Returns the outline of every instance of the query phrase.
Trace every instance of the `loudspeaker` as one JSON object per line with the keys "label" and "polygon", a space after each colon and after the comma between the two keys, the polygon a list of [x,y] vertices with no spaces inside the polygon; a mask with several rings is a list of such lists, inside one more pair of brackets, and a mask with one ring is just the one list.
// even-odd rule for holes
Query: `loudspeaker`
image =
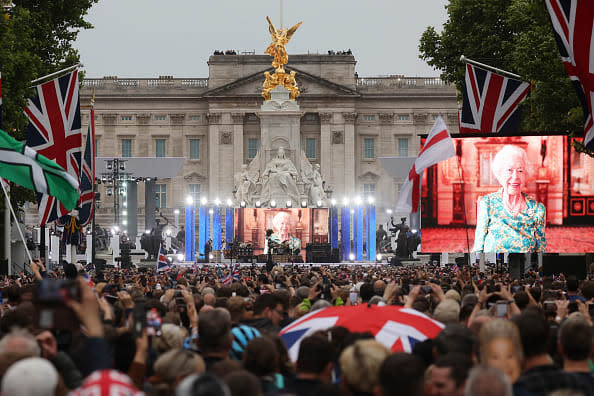
{"label": "loudspeaker", "polygon": [[556,254],[543,254],[543,274],[546,276],[557,275],[563,273],[566,277],[573,274],[578,280],[582,280],[586,279],[587,270],[586,265],[586,255],[565,255],[561,256]]}

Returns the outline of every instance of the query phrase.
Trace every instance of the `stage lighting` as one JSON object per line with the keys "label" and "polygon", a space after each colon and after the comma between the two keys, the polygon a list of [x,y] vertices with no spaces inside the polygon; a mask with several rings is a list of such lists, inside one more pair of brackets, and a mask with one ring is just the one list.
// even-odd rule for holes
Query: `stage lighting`
{"label": "stage lighting", "polygon": [[120,170],[123,171],[125,170],[125,162],[120,162]]}
{"label": "stage lighting", "polygon": [[411,229],[411,232],[414,234],[418,232],[418,230],[416,229]]}
{"label": "stage lighting", "polygon": [[367,199],[369,205],[370,203],[370,205],[374,204],[375,200],[373,196],[369,196]]}
{"label": "stage lighting", "polygon": [[127,216],[128,212],[127,214],[127,210],[123,210],[122,213],[123,216]]}
{"label": "stage lighting", "polygon": [[245,201],[241,201],[240,203],[240,207],[243,208],[247,207],[246,206],[246,202]]}
{"label": "stage lighting", "polygon": [[287,208],[291,208],[292,206],[292,202],[291,200],[287,200],[286,202],[286,206]]}
{"label": "stage lighting", "polygon": [[123,207],[126,208],[127,206],[127,201],[124,201],[123,203]]}
{"label": "stage lighting", "polygon": [[213,209],[209,209],[209,214],[213,214],[214,213]]}
{"label": "stage lighting", "polygon": [[151,230],[147,229],[145,230],[145,234],[147,234],[147,235],[151,233]]}
{"label": "stage lighting", "polygon": [[122,223],[123,225],[127,225],[127,220],[123,220]]}
{"label": "stage lighting", "polygon": [[261,203],[259,200],[255,202],[255,204],[256,208],[260,208],[261,207]]}
{"label": "stage lighting", "polygon": [[345,206],[345,207],[349,205],[349,199],[346,197],[344,197],[343,200],[343,206]]}
{"label": "stage lighting", "polygon": [[123,182],[122,185],[123,187],[127,187],[127,182]]}
{"label": "stage lighting", "polygon": [[214,202],[216,206],[219,206],[221,203],[220,199],[218,198],[216,198]]}
{"label": "stage lighting", "polygon": [[349,254],[349,259],[350,261],[354,261],[355,259],[355,255],[352,253]]}
{"label": "stage lighting", "polygon": [[302,208],[306,208],[307,206],[307,202],[308,201],[305,200],[301,201],[301,206]]}
{"label": "stage lighting", "polygon": [[233,204],[233,202],[229,197],[226,201],[227,206],[231,207]]}
{"label": "stage lighting", "polygon": [[184,261],[184,255],[180,253],[181,254],[177,254],[177,257],[178,261]]}
{"label": "stage lighting", "polygon": [[148,176],[145,180],[145,181],[150,182],[151,180],[150,176],[149,178]]}
{"label": "stage lighting", "polygon": [[207,205],[208,201],[207,198],[203,197],[201,200],[201,205],[203,206]]}
{"label": "stage lighting", "polygon": [[270,202],[270,206],[271,208],[275,208],[276,206],[276,202],[275,200],[271,200]]}
{"label": "stage lighting", "polygon": [[169,236],[171,236],[172,232],[172,230],[168,228],[166,231],[166,235]]}
{"label": "stage lighting", "polygon": [[174,212],[175,215],[179,215],[180,212],[179,209],[175,209]]}
{"label": "stage lighting", "polygon": [[190,206],[193,205],[193,199],[191,195],[187,195],[185,201],[186,201],[186,205]]}
{"label": "stage lighting", "polygon": [[376,260],[380,262],[381,262],[382,258],[382,254],[380,253],[379,252],[376,256]]}
{"label": "stage lighting", "polygon": [[170,262],[172,262],[172,258],[171,257],[167,257],[167,261]]}
{"label": "stage lighting", "polygon": [[337,202],[336,199],[332,198],[330,201],[330,202],[332,206],[336,206]]}
{"label": "stage lighting", "polygon": [[112,170],[112,161],[107,161],[107,170]]}
{"label": "stage lighting", "polygon": [[362,200],[360,196],[356,196],[354,200],[356,205],[360,205],[362,204]]}
{"label": "stage lighting", "polygon": [[394,212],[390,209],[386,209],[386,213],[389,215],[390,215]]}
{"label": "stage lighting", "polygon": [[119,225],[118,227],[117,225],[112,228],[117,232],[119,231]]}
{"label": "stage lighting", "polygon": [[323,202],[320,200],[319,199],[316,203],[318,208],[321,207],[322,207]]}
{"label": "stage lighting", "polygon": [[213,254],[209,254],[209,260],[213,260],[214,259],[214,255]]}

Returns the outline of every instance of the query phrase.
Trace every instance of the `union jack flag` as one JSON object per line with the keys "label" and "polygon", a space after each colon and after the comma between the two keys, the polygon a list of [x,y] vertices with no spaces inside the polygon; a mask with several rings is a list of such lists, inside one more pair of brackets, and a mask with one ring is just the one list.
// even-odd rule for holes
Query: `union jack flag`
{"label": "union jack flag", "polygon": [[232,283],[233,278],[232,278],[231,274],[227,274],[221,279],[221,283],[226,286],[230,286]]}
{"label": "union jack flag", "polygon": [[[37,86],[35,96],[29,99],[28,105],[24,110],[30,121],[26,131],[27,145],[56,163],[78,180],[80,175],[81,153],[81,128],[78,71],[76,70],[63,76]],[[55,197],[40,194],[37,196],[39,211],[39,221],[41,225],[54,221],[69,213]]]}
{"label": "union jack flag", "polygon": [[239,280],[240,278],[239,264],[238,263],[234,263],[232,267],[232,274],[233,278]]}
{"label": "union jack flag", "polygon": [[480,132],[511,133],[516,132],[519,128],[521,112],[518,106],[526,97],[530,88],[530,84],[513,78],[505,77],[470,64],[466,64],[465,90],[460,120],[460,133],[476,133]]}
{"label": "union jack flag", "polygon": [[80,226],[85,226],[91,222],[94,214],[94,197],[95,193],[94,189],[95,169],[95,135],[94,114],[94,110],[92,107],[90,116],[89,125],[84,155],[80,175],[80,195],[79,202],[77,206],[80,207],[79,214],[79,218]]}
{"label": "union jack flag", "polygon": [[171,267],[163,250],[163,249],[162,245],[159,250],[158,258],[157,260],[156,271],[157,273],[170,271]]}
{"label": "union jack flag", "polygon": [[575,89],[582,106],[585,119],[585,132],[584,145],[594,151],[594,122],[593,118],[594,92],[594,54],[592,50],[594,29],[593,30],[594,16],[594,3],[590,1],[566,0],[546,0],[546,4],[551,20],[554,34],[561,56],[563,63]]}

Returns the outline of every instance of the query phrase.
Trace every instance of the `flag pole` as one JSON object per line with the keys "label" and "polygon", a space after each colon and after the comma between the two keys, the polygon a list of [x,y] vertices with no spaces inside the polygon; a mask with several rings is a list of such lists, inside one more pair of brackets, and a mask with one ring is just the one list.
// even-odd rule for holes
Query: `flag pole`
{"label": "flag pole", "polygon": [[82,65],[78,62],[77,64],[61,70],[55,72],[41,77],[37,79],[32,81],[31,84],[34,84],[41,81],[51,77],[53,77],[60,74],[65,73],[78,67]]}
{"label": "flag pole", "polygon": [[461,55],[460,60],[461,62],[468,63],[481,67],[488,69],[496,73],[505,74],[509,76],[517,79],[524,80],[521,76],[504,70],[487,65],[473,60],[468,58],[463,55]]}
{"label": "flag pole", "polygon": [[[22,240],[24,244],[24,247],[27,253],[28,257],[31,263],[33,260],[31,254],[27,246],[27,244],[18,221],[18,219],[10,202],[10,200],[5,187],[4,182],[0,177],[0,184],[4,193],[7,202],[11,212],[15,221],[15,224]],[[6,237],[10,239],[10,236],[6,236]],[[25,266],[24,270],[25,268],[26,270],[26,264]]]}

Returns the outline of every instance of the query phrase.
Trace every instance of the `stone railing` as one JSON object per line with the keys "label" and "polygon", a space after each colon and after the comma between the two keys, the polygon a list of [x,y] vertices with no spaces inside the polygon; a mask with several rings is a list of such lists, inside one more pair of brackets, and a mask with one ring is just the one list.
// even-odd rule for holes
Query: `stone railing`
{"label": "stone railing", "polygon": [[450,87],[450,84],[447,84],[438,77],[415,77],[393,76],[388,77],[357,77],[357,90],[389,89],[400,88],[406,89],[407,88],[441,88]]}
{"label": "stone railing", "polygon": [[165,79],[133,78],[86,78],[82,84],[84,88],[97,88],[101,89],[116,88],[208,88],[208,78],[169,78]]}

